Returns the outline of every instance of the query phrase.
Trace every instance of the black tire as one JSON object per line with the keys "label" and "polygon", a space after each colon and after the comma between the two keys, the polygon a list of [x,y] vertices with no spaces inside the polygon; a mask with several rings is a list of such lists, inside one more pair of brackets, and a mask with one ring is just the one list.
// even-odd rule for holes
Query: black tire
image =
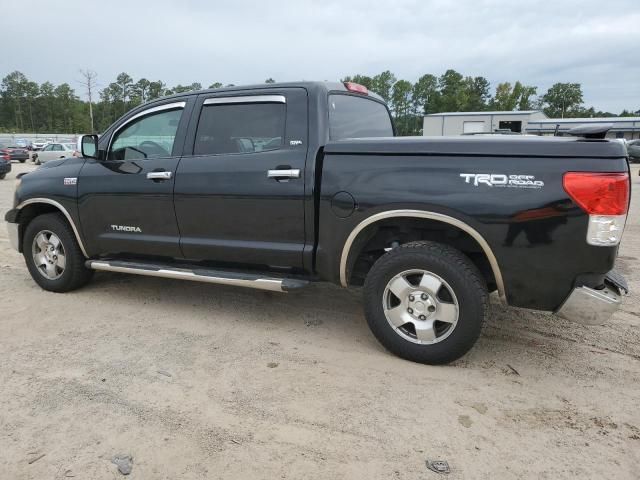
{"label": "black tire", "polygon": [[[93,270],[85,268],[85,258],[78,244],[74,234],[66,220],[61,214],[51,213],[35,217],[27,226],[23,238],[22,249],[26,264],[33,279],[44,290],[61,293],[77,289],[88,283],[93,275]],[[66,265],[58,278],[52,279],[46,278],[36,265],[32,252],[34,239],[41,231],[51,232],[57,236],[62,244],[66,260]]]}
{"label": "black tire", "polygon": [[22,159],[18,161],[21,163],[25,163],[26,159]]}
{"label": "black tire", "polygon": [[1,180],[5,179],[6,175],[6,173],[2,173],[1,175],[0,173],[0,180]]}
{"label": "black tire", "polygon": [[[377,260],[367,275],[364,287],[365,315],[371,331],[384,347],[401,358],[420,363],[431,364],[446,364],[459,358],[471,349],[479,337],[487,314],[488,302],[488,294],[485,280],[477,268],[464,254],[447,245],[426,241],[405,244],[390,251]],[[457,302],[457,321],[450,332],[435,343],[425,344],[415,343],[407,339],[398,328],[394,328],[386,318],[384,305],[388,283],[403,272],[417,269],[434,274],[446,283],[445,293],[451,289]],[[450,327],[444,325],[445,330]]]}

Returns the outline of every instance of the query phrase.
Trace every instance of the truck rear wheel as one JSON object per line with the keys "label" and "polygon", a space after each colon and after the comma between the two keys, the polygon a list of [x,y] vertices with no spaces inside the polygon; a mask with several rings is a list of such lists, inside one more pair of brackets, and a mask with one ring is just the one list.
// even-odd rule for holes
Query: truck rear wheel
{"label": "truck rear wheel", "polygon": [[84,266],[85,259],[73,233],[65,219],[59,214],[51,213],[36,217],[28,225],[24,234],[22,249],[26,264],[33,279],[43,289],[55,292],[67,292],[84,286],[92,277],[93,271]]}
{"label": "truck rear wheel", "polygon": [[473,346],[480,334],[487,313],[488,295],[485,281],[475,265],[464,255],[453,247],[433,242],[422,241],[405,244],[392,250],[381,257],[373,266],[366,277],[364,290],[366,319],[374,335],[391,352],[405,359],[426,364],[444,364],[460,358]]}

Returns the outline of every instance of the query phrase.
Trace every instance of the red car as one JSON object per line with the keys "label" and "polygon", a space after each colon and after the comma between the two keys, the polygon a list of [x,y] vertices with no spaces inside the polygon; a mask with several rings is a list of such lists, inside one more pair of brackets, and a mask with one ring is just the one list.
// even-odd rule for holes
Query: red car
{"label": "red car", "polygon": [[14,146],[4,145],[6,144],[0,144],[0,154],[4,159],[9,161],[16,160],[22,163],[29,159],[29,153],[27,149]]}
{"label": "red car", "polygon": [[0,180],[4,179],[7,173],[11,171],[11,159],[9,154],[5,153],[5,147],[0,145]]}

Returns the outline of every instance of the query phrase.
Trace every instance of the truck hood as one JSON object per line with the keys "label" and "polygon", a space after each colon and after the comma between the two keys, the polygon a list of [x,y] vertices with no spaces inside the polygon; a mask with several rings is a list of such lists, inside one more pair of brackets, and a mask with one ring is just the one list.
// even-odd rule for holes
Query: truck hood
{"label": "truck hood", "polygon": [[63,165],[70,158],[65,158],[61,159],[51,160],[44,163],[38,168],[40,169],[44,169],[57,167]]}
{"label": "truck hood", "polygon": [[495,156],[513,157],[517,156],[536,157],[623,158],[628,154],[621,142],[605,140],[587,140],[577,137],[497,136],[460,136],[458,137],[401,137],[348,139],[326,143],[325,154],[339,154],[426,155]]}

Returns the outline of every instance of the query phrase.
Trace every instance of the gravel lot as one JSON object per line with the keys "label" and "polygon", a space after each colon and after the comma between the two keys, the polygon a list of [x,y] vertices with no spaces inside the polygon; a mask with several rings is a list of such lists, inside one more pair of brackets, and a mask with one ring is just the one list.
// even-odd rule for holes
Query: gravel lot
{"label": "gravel lot", "polygon": [[[425,468],[425,459],[448,460],[452,478],[638,478],[640,467],[640,262],[640,179],[634,166],[632,181],[636,191],[618,263],[633,292],[608,326],[587,327],[529,311],[503,308],[494,302],[489,323],[475,348],[464,359],[443,368],[408,363],[387,353],[370,334],[362,314],[360,293],[318,284],[296,294],[276,294],[228,287],[98,272],[89,287],[66,295],[41,291],[30,278],[21,256],[11,250],[3,225],[0,230],[0,477],[13,479],[120,478],[112,459],[117,454],[133,456],[132,479],[216,478],[267,479],[424,479],[440,477]],[[14,164],[14,171],[0,185],[0,215],[11,207],[15,174],[34,166]]]}

